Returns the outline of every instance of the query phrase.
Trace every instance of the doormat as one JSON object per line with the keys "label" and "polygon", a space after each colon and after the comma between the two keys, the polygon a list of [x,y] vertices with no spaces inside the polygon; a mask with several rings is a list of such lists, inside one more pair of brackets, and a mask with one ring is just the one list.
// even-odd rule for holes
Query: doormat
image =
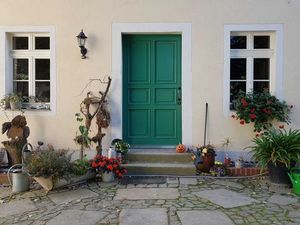
{"label": "doormat", "polygon": [[121,184],[125,185],[130,184],[162,184],[166,183],[166,177],[158,176],[126,176],[121,180]]}

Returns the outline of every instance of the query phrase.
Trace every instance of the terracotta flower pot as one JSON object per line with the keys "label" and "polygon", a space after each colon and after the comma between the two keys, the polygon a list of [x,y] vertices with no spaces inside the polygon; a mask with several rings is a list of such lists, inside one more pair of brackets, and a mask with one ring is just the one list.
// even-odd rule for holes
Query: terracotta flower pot
{"label": "terracotta flower pot", "polygon": [[202,156],[203,165],[202,168],[202,172],[209,172],[210,169],[213,165],[214,167],[215,161],[215,156],[209,155],[204,155],[206,156]]}

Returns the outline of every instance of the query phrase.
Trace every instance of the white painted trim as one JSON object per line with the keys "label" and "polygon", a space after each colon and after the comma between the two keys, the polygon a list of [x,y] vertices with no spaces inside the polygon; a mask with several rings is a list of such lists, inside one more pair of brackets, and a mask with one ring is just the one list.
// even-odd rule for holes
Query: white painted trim
{"label": "white painted trim", "polygon": [[[33,111],[29,110],[25,111],[25,115],[33,115],[52,116],[56,114],[56,91],[57,93],[56,86],[56,61],[55,28],[52,26],[0,26],[0,73],[6,76],[0,76],[0,96],[2,96],[9,92],[10,86],[9,79],[6,78],[10,71],[7,66],[9,63],[9,51],[8,46],[7,33],[50,33],[50,53],[51,65],[50,69],[51,73],[50,98],[51,98],[50,107],[51,110],[48,111],[38,110]],[[8,109],[8,113],[14,114],[14,112],[10,112]]]}
{"label": "white painted trim", "polygon": [[112,111],[111,132],[112,138],[122,138],[122,33],[151,34],[169,34],[174,33],[182,35],[182,143],[188,145],[192,145],[192,84],[191,61],[191,23],[113,23],[112,26],[112,86],[110,95],[110,99]]}
{"label": "white painted trim", "polygon": [[277,98],[282,99],[283,97],[283,24],[251,24],[249,25],[224,25],[224,65],[223,88],[223,112],[226,117],[230,115],[229,105],[229,101],[230,75],[230,36],[231,32],[253,32],[260,31],[271,32],[275,32],[276,41],[275,46],[275,56],[274,58],[276,63],[275,74],[275,79],[270,82],[274,84],[275,88],[273,88],[273,94],[277,96]]}

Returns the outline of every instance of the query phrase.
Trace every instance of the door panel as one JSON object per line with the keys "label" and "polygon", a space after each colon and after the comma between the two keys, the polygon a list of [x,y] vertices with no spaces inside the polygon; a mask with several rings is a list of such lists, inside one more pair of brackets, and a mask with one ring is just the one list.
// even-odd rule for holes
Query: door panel
{"label": "door panel", "polygon": [[154,111],[155,129],[154,136],[157,138],[176,138],[176,110],[168,109],[159,109]]}
{"label": "door panel", "polygon": [[131,138],[149,138],[150,136],[150,129],[149,131],[150,125],[150,110],[144,109],[132,109],[128,111],[128,121],[129,121],[127,129],[128,129],[128,137]]}
{"label": "door panel", "polygon": [[176,145],[181,142],[181,106],[177,100],[178,90],[181,90],[181,35],[124,35],[123,38],[123,139],[127,141],[132,145]]}

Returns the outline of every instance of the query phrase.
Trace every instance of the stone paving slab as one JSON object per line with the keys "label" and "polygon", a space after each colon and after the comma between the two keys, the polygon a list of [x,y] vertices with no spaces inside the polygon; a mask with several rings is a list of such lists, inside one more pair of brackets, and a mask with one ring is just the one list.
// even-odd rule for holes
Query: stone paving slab
{"label": "stone paving slab", "polygon": [[10,216],[12,215],[21,214],[25,212],[32,211],[37,209],[33,202],[32,201],[28,199],[23,199],[25,200],[12,201],[12,202],[0,204],[0,217]]}
{"label": "stone paving slab", "polygon": [[234,225],[234,224],[224,213],[217,211],[210,211],[205,210],[201,211],[177,211],[177,215],[178,215],[182,225]]}
{"label": "stone paving slab", "polygon": [[61,224],[66,225],[94,225],[104,218],[107,214],[106,212],[96,211],[92,211],[72,210],[63,210],[62,213],[48,221],[45,225],[57,225]]}
{"label": "stone paving slab", "polygon": [[49,197],[54,203],[58,204],[67,203],[76,200],[87,198],[99,196],[96,193],[87,189],[78,189],[76,190],[53,193],[48,195]]}
{"label": "stone paving slab", "polygon": [[172,177],[168,177],[167,179],[167,183],[170,184],[178,184],[178,178]]}
{"label": "stone paving slab", "polygon": [[116,195],[114,199],[117,200],[121,200],[125,199],[132,200],[153,199],[175,199],[180,196],[177,188],[132,188],[130,189],[118,189]]}
{"label": "stone paving slab", "polygon": [[197,179],[195,178],[179,178],[179,180],[180,184],[187,185],[196,185],[197,183]]}
{"label": "stone paving slab", "polygon": [[147,209],[125,209],[121,211],[119,219],[120,223],[120,225],[168,225],[168,218],[166,209],[162,208],[151,208]]}
{"label": "stone paving slab", "polygon": [[232,191],[225,189],[216,189],[212,190],[206,190],[194,193],[197,197],[204,198],[212,202],[225,208],[230,208],[242,206],[251,204],[257,202],[255,199],[246,196],[233,191]]}
{"label": "stone paving slab", "polygon": [[296,198],[290,197],[292,196],[288,196],[277,194],[275,194],[271,196],[268,201],[272,203],[278,204],[281,205],[286,205],[293,204],[298,202],[298,199]]}
{"label": "stone paving slab", "polygon": [[240,189],[245,187],[243,185],[239,183],[226,180],[217,180],[213,182],[213,184],[220,185],[222,185],[230,187],[238,188]]}

